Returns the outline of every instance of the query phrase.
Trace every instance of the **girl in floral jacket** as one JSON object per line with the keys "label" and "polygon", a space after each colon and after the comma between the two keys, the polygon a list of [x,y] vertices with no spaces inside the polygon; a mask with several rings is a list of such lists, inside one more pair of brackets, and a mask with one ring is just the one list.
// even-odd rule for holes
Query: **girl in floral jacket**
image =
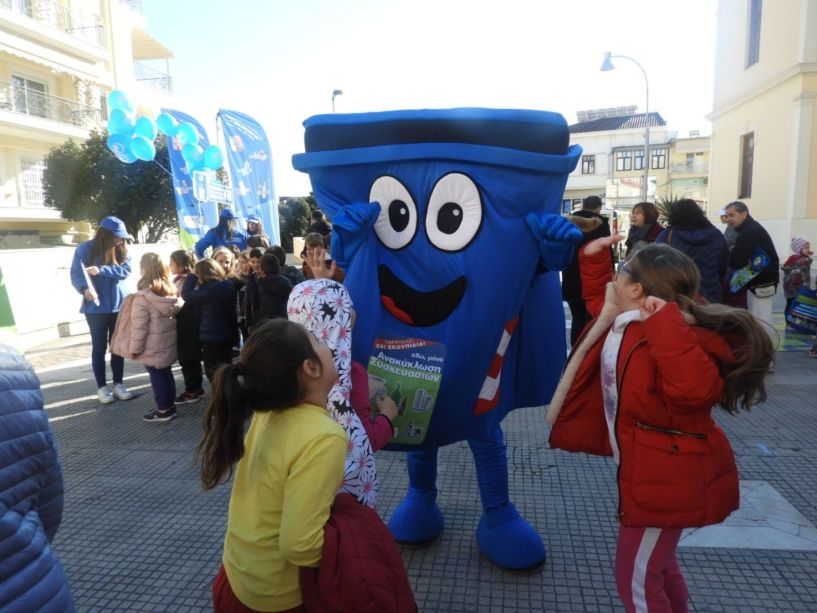
{"label": "girl in floral jacket", "polygon": [[617,588],[627,611],[687,611],[687,587],[674,553],[683,528],[719,523],[739,507],[738,471],[728,440],[711,416],[714,405],[732,413],[765,400],[764,377],[775,350],[761,325],[746,310],[700,303],[698,268],[690,258],[666,245],[650,245],[640,250],[620,268],[614,282],[607,249],[622,237],[597,238],[579,252],[583,292],[590,313],[596,318],[577,342],[548,411],[548,421],[554,424],[549,440],[553,448],[612,456],[617,464],[620,524],[616,558]]}
{"label": "girl in floral jacket", "polygon": [[339,378],[328,395],[327,411],[345,430],[351,442],[347,452],[343,483],[339,491],[351,493],[360,502],[373,508],[377,507],[377,474],[371,443],[359,418],[350,405],[351,387],[351,353],[352,301],[344,285],[330,279],[314,279],[297,285],[291,292],[287,307],[288,319],[301,324],[314,335],[317,340],[331,349]]}

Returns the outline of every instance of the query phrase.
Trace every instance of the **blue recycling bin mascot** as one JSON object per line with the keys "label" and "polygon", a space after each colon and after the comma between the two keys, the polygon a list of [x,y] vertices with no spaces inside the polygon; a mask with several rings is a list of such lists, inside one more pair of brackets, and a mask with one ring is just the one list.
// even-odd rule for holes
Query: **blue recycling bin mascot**
{"label": "blue recycling bin mascot", "polygon": [[509,498],[506,447],[500,422],[512,408],[547,405],[558,381],[566,354],[564,318],[558,273],[569,261],[581,232],[559,215],[567,176],[575,167],[582,148],[569,145],[569,130],[562,115],[541,111],[464,108],[313,116],[305,122],[305,153],[292,156],[295,169],[309,173],[316,200],[333,222],[332,256],[343,269],[358,317],[353,336],[353,358],[366,365],[381,339],[410,339],[445,349],[439,386],[428,423],[407,433],[413,441],[395,436],[387,449],[408,452],[409,487],[387,524],[398,542],[418,544],[435,539],[443,528],[444,518],[437,504],[437,449],[466,439],[474,457],[483,510],[475,538],[483,555],[502,568],[517,570],[533,568],[545,562],[546,548],[536,531],[522,518]]}

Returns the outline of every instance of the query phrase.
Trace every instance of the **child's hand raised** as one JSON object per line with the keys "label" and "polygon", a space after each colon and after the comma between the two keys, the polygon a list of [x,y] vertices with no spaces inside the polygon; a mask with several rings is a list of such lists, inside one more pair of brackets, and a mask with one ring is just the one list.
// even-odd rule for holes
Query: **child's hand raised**
{"label": "child's hand raised", "polygon": [[648,296],[644,301],[640,308],[641,320],[644,321],[655,314],[667,304],[667,301],[654,296]]}
{"label": "child's hand raised", "polygon": [[384,414],[391,422],[398,414],[398,410],[393,399],[388,396],[380,396],[376,398],[376,405],[379,414]]}
{"label": "child's hand raised", "polygon": [[609,248],[625,239],[623,233],[597,239],[596,239],[588,243],[584,248],[584,254],[589,256],[597,254],[607,248]]}

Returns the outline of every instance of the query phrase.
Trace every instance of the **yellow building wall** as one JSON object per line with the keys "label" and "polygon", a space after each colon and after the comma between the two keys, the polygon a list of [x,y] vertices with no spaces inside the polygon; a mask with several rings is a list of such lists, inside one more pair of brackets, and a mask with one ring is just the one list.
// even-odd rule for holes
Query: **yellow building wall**
{"label": "yellow building wall", "polygon": [[714,105],[716,109],[759,86],[770,81],[797,63],[798,49],[803,0],[768,0],[762,3],[762,8],[759,61],[750,67],[746,67],[749,14],[750,3],[746,0],[721,0],[718,9],[716,56],[718,60],[716,67]]}

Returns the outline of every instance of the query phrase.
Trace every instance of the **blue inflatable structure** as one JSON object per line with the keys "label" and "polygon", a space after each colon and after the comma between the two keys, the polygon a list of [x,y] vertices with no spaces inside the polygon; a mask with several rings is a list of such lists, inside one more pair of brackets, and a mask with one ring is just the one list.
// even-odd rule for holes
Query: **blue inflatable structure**
{"label": "blue inflatable structure", "polygon": [[500,422],[514,408],[548,404],[565,359],[565,328],[558,273],[569,261],[581,232],[559,214],[567,176],[575,167],[582,148],[570,145],[567,125],[562,115],[541,111],[467,108],[313,116],[305,122],[305,153],[293,156],[294,167],[309,174],[316,200],[333,222],[332,255],[343,269],[358,317],[353,336],[353,357],[366,365],[378,339],[419,339],[443,347],[442,377],[428,424],[414,442],[391,443],[388,449],[408,451],[409,488],[406,496],[392,515],[388,526],[399,542],[419,543],[435,539],[443,528],[443,517],[436,501],[437,448],[467,439],[475,460],[483,510],[476,537],[482,554],[504,569],[527,569],[545,562],[545,547],[536,531],[520,516],[509,497],[506,448]]}

